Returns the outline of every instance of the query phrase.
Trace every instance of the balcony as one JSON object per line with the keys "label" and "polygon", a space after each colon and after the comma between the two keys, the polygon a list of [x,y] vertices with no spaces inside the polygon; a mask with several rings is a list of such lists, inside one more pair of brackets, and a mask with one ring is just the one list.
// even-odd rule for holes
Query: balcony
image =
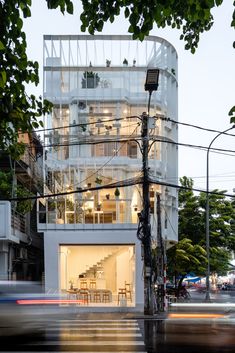
{"label": "balcony", "polygon": [[29,229],[27,228],[25,216],[19,214],[19,213],[11,211],[11,205],[9,201],[0,201],[0,217],[1,221],[0,228],[0,240],[9,240],[13,242],[18,243],[21,241],[27,242],[27,236],[28,238]]}
{"label": "balcony", "polygon": [[128,198],[112,196],[108,194],[101,196],[102,194],[98,196],[97,192],[92,194],[88,192],[89,195],[80,200],[76,194],[77,199],[72,200],[67,198],[56,198],[47,200],[44,205],[40,202],[39,205],[38,218],[39,228],[41,224],[74,224],[72,225],[79,224],[101,225],[108,224],[137,224],[137,218],[138,206],[133,204],[133,200]]}

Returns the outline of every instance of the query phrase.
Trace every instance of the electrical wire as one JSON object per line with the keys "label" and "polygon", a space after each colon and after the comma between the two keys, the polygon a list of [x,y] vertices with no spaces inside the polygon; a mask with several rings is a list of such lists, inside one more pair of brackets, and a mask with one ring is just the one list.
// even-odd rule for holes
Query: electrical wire
{"label": "electrical wire", "polygon": [[[206,128],[197,125],[186,123],[180,122],[172,119],[168,117],[165,117],[161,115],[157,115],[152,118],[155,118],[157,120],[159,119],[163,121],[169,121],[176,124],[185,126],[194,128],[205,131],[218,133],[222,133],[222,131]],[[228,133],[225,132],[224,135],[234,136],[234,134]]]}
{"label": "electrical wire", "polygon": [[94,121],[96,122],[82,123],[74,124],[63,126],[50,128],[40,129],[36,131],[38,132],[53,131],[55,130],[71,128],[78,127],[83,127],[96,124],[99,123],[104,123],[111,122],[115,121],[115,122],[127,119],[125,118],[118,118],[116,119],[100,120]]}
{"label": "electrical wire", "polygon": [[[116,150],[112,157],[110,158],[100,167],[92,174],[88,176],[88,177],[76,184],[74,184],[76,185],[74,186],[79,185],[92,177],[92,176],[97,175],[97,173],[101,170],[115,158],[120,150],[121,150],[126,143],[126,142],[122,144],[121,145],[117,151]],[[133,135],[138,126],[136,126],[136,128],[135,128],[130,136],[131,137]]]}
{"label": "electrical wire", "polygon": [[[139,184],[143,184],[143,177],[135,177],[128,179],[96,187],[92,187],[76,190],[69,191],[65,192],[54,193],[44,195],[30,196],[18,198],[8,198],[3,200],[14,201],[30,200],[44,198],[49,198],[57,196],[64,196],[79,193],[83,193],[89,191],[94,191],[98,190],[115,188],[120,187],[124,187],[133,186]],[[175,184],[165,182],[149,178],[149,183],[152,184],[161,185],[184,190],[189,190],[202,193],[207,193],[204,189],[193,188]],[[212,195],[228,197],[233,198],[235,199],[235,194],[230,194],[222,191],[222,192],[217,191],[213,190],[215,191],[208,191],[208,195],[209,194]]]}

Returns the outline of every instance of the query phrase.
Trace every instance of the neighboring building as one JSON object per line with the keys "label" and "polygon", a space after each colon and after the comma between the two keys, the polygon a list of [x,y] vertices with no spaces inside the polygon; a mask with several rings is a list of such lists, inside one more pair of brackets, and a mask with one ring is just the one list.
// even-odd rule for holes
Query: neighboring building
{"label": "neighboring building", "polygon": [[[67,196],[52,197],[39,204],[38,218],[40,231],[44,232],[45,268],[45,279],[46,289],[65,292],[72,286],[76,288],[87,287],[89,291],[89,298],[84,295],[82,299],[89,300],[89,306],[94,305],[116,307],[127,303],[121,299],[120,289],[124,288],[129,289],[127,305],[135,310],[143,309],[144,297],[142,270],[141,245],[137,237],[138,212],[142,209],[142,185],[137,185],[119,188],[120,196],[114,194],[115,189],[92,190],[93,187],[105,185],[123,180],[132,180],[141,175],[142,157],[136,138],[140,141],[141,131],[139,116],[147,111],[148,93],[144,91],[144,86],[147,68],[160,68],[160,80],[158,92],[153,92],[149,116],[167,116],[177,121],[177,54],[173,46],[164,39],[151,36],[141,43],[132,40],[131,36],[99,35],[44,35],[44,98],[50,100],[54,105],[52,115],[46,117],[45,150],[46,194],[68,192]],[[149,164],[151,176],[157,180],[173,183],[177,183],[178,172],[177,147],[173,142],[177,142],[177,124],[161,119],[155,119],[150,127],[151,138],[156,138],[149,151]],[[177,189],[154,184],[150,188],[152,223],[156,225],[156,192],[161,194],[162,206],[162,228],[167,247],[177,241]],[[84,193],[68,193],[81,188],[88,190]],[[153,239],[156,239],[156,230],[153,226]]]}
{"label": "neighboring building", "polygon": [[[31,212],[26,212],[28,205],[21,205],[18,210],[17,202],[4,201],[6,198],[4,192],[0,186],[0,280],[34,280],[41,281],[43,272],[44,261],[43,248],[43,237],[37,231],[36,202],[33,200],[33,207]],[[1,173],[12,173],[12,180],[8,180],[16,187],[20,187],[28,193],[32,195],[38,195],[42,193],[43,189],[43,150],[42,145],[35,133],[25,133],[19,135],[19,141],[24,142],[27,146],[24,155],[21,156],[19,160],[12,160],[10,156],[5,153],[0,151],[0,167]]]}

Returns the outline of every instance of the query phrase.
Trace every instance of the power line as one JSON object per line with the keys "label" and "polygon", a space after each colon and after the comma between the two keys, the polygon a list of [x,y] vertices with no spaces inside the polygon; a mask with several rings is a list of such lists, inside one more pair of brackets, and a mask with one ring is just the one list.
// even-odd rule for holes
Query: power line
{"label": "power line", "polygon": [[115,121],[115,122],[127,119],[125,118],[117,118],[117,119],[99,120],[98,120],[94,122],[85,123],[71,124],[69,125],[56,127],[50,128],[40,129],[36,131],[38,132],[53,131],[55,130],[71,128],[78,127],[83,127],[96,124],[99,123],[104,123],[111,122]]}
{"label": "power line", "polygon": [[[74,185],[78,185],[87,180],[92,176],[95,175],[97,175],[98,171],[103,169],[106,165],[110,163],[112,159],[116,157],[118,152],[121,150],[126,142],[122,144],[119,148],[113,155],[112,157],[111,155],[111,159],[110,157],[107,162],[106,162],[100,167],[96,170],[96,172],[90,175],[85,179]],[[131,135],[129,136],[132,136],[137,128],[138,126],[133,130],[133,131]]]}
{"label": "power line", "polygon": [[[64,196],[79,193],[83,193],[88,191],[92,191],[121,187],[125,187],[132,186],[143,183],[143,177],[141,176],[142,177],[137,176],[132,178],[100,186],[81,189],[64,192],[50,194],[34,196],[30,196],[18,198],[11,198],[3,199],[9,201],[14,201],[33,200],[43,198],[49,198],[59,196]],[[153,184],[166,186],[178,189],[187,190],[189,190],[202,193],[207,193],[204,189],[194,188],[195,187],[192,188],[180,185],[170,183],[150,178],[149,180],[150,184]],[[229,197],[231,198],[235,198],[235,194],[229,194],[224,192],[214,191],[208,191],[208,195],[209,194],[212,195]]]}
{"label": "power line", "polygon": [[[136,137],[131,139],[126,137],[120,138],[119,139],[113,138],[109,138],[105,140],[94,140],[94,136],[92,136],[90,142],[87,138],[86,141],[80,141],[72,143],[54,144],[50,144],[42,146],[45,148],[52,147],[62,147],[71,146],[90,145],[94,145],[103,143],[120,142],[125,142],[134,141],[136,142],[141,140],[141,137]],[[169,143],[177,146],[188,147],[202,150],[206,151],[208,148],[207,146],[190,144],[183,143],[177,142],[170,140],[165,140],[162,138],[152,138],[153,142]],[[231,154],[235,154],[235,150],[228,149],[224,149],[212,147],[210,150],[211,152],[225,155],[234,156]],[[229,153],[224,153],[224,152],[228,152]]]}
{"label": "power line", "polygon": [[[180,122],[172,119],[168,117],[166,117],[162,115],[157,115],[153,117],[157,119],[155,120],[161,119],[159,120],[165,121],[169,121],[176,124],[194,128],[205,131],[218,133],[222,133],[222,131],[206,128],[197,125],[186,123]],[[224,133],[224,135],[233,136],[235,136],[234,134],[226,133]]]}

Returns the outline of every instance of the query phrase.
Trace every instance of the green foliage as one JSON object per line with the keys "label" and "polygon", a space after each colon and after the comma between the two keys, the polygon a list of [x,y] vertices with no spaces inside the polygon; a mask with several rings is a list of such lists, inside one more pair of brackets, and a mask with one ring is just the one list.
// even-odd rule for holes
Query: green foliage
{"label": "green foliage", "polygon": [[[33,95],[26,95],[25,85],[30,83],[39,84],[38,63],[29,60],[26,53],[27,42],[25,33],[23,31],[23,19],[31,16],[31,0],[0,0],[0,7],[0,122],[0,149],[5,150],[16,158],[22,153],[22,145],[18,147],[18,132],[29,132],[43,124],[37,118],[51,110],[52,106],[50,102],[37,98]],[[128,32],[132,33],[133,39],[143,40],[148,35],[155,24],[160,28],[167,26],[181,30],[180,39],[185,41],[185,49],[190,50],[194,53],[198,45],[201,33],[210,30],[213,24],[213,17],[212,12],[214,8],[222,4],[224,0],[180,0],[176,1],[170,0],[140,0],[120,0],[112,1],[82,0],[83,11],[80,16],[82,22],[81,29],[84,33],[87,29],[90,34],[103,30],[103,26],[108,20],[112,23],[122,10],[130,25]],[[49,10],[58,8],[64,13],[73,14],[73,0],[46,0]],[[230,110],[231,122],[235,122],[234,107]],[[232,17],[231,26],[235,28],[235,10]],[[93,81],[99,83],[99,77]]]}
{"label": "green foliage", "polygon": [[[142,41],[150,32],[155,24],[160,28],[168,26],[181,30],[180,39],[186,41],[185,49],[190,50],[194,53],[198,45],[202,33],[209,30],[212,26],[214,21],[212,13],[214,9],[222,4],[224,0],[205,0],[201,1],[195,0],[180,0],[176,1],[170,0],[145,0],[141,1],[137,0],[116,0],[115,2],[111,0],[102,1],[92,0],[81,0],[83,8],[80,18],[82,23],[81,28],[84,33],[87,29],[92,36],[96,31],[102,32],[104,23],[109,20],[112,24],[117,16],[118,17],[123,9],[125,18],[128,20],[130,25],[128,31],[133,34],[133,39],[138,39]],[[73,2],[69,0],[47,0],[48,8],[55,8],[59,7],[63,14],[66,11],[71,14],[73,13]],[[235,9],[231,19],[231,26],[235,28]]]}
{"label": "green foliage", "polygon": [[135,1],[124,0],[110,1],[82,0],[83,11],[80,17],[82,24],[82,31],[88,30],[91,35],[98,31],[102,30],[103,24],[109,20],[112,23],[116,17],[120,15],[120,12],[123,8],[125,17],[130,23],[128,31],[133,34],[133,39],[138,39],[142,41],[149,34],[155,22],[159,28],[168,26],[183,30],[180,38],[186,41],[185,48],[194,52],[198,45],[201,33],[210,29],[213,23],[212,11],[216,6],[220,6],[223,1],[216,0],[216,2],[209,0],[200,1],[194,0],[181,0],[177,1],[167,0],[144,1],[134,0]]}
{"label": "green foliage", "polygon": [[235,106],[234,106],[230,109],[229,114],[230,118],[231,116],[230,120],[230,123],[235,123]]}
{"label": "green foliage", "polygon": [[82,84],[82,88],[96,88],[98,86],[100,79],[98,73],[94,73],[93,71],[86,71],[83,73]]}
{"label": "green foliage", "polygon": [[22,30],[23,22],[22,18],[26,18],[32,15],[30,10],[31,0],[23,0],[19,1],[11,0],[2,0],[0,3],[0,19],[1,17],[0,29],[0,87],[0,149],[5,150],[15,158],[22,153],[23,145],[18,143],[18,132],[29,132],[41,125],[38,121],[38,117],[50,110],[51,104],[47,101],[42,101],[40,96],[38,100],[34,95],[27,95],[25,89],[25,85],[29,83],[39,84],[38,67],[38,63],[28,60],[26,53],[27,46],[25,33]]}
{"label": "green foliage", "polygon": [[[185,276],[186,273],[193,272],[197,275],[205,275],[207,262],[206,253],[206,215],[205,211],[206,205],[206,194],[202,193],[195,195],[192,189],[193,185],[193,180],[185,177],[180,179],[181,185],[190,189],[180,189],[179,196],[179,242],[167,251],[168,265],[168,274],[172,276]],[[234,203],[224,196],[225,191],[220,191],[221,195],[210,195],[209,199],[210,207],[210,265],[211,271],[220,274],[225,274],[229,267],[229,262],[231,258],[231,253],[235,248],[235,229],[234,225],[235,213]]]}
{"label": "green foliage", "polygon": [[[26,198],[34,195],[24,187],[21,185],[15,185],[13,190],[13,178],[12,173],[8,172],[9,173],[1,172],[0,170],[0,199],[6,200],[10,199],[14,194],[14,198]],[[26,199],[27,200],[23,200],[17,201],[16,206],[16,211],[22,214],[25,214],[31,211],[33,207],[33,203],[32,200]]]}
{"label": "green foliage", "polygon": [[117,198],[118,197],[120,196],[120,190],[117,188],[116,187],[114,194]]}
{"label": "green foliage", "polygon": [[205,271],[206,263],[207,263],[206,252],[204,248],[198,244],[194,244],[192,240],[187,238],[183,238],[174,246],[167,251],[168,265],[168,275],[176,277],[180,275],[183,276],[190,272],[194,272],[198,275],[202,275]]}

